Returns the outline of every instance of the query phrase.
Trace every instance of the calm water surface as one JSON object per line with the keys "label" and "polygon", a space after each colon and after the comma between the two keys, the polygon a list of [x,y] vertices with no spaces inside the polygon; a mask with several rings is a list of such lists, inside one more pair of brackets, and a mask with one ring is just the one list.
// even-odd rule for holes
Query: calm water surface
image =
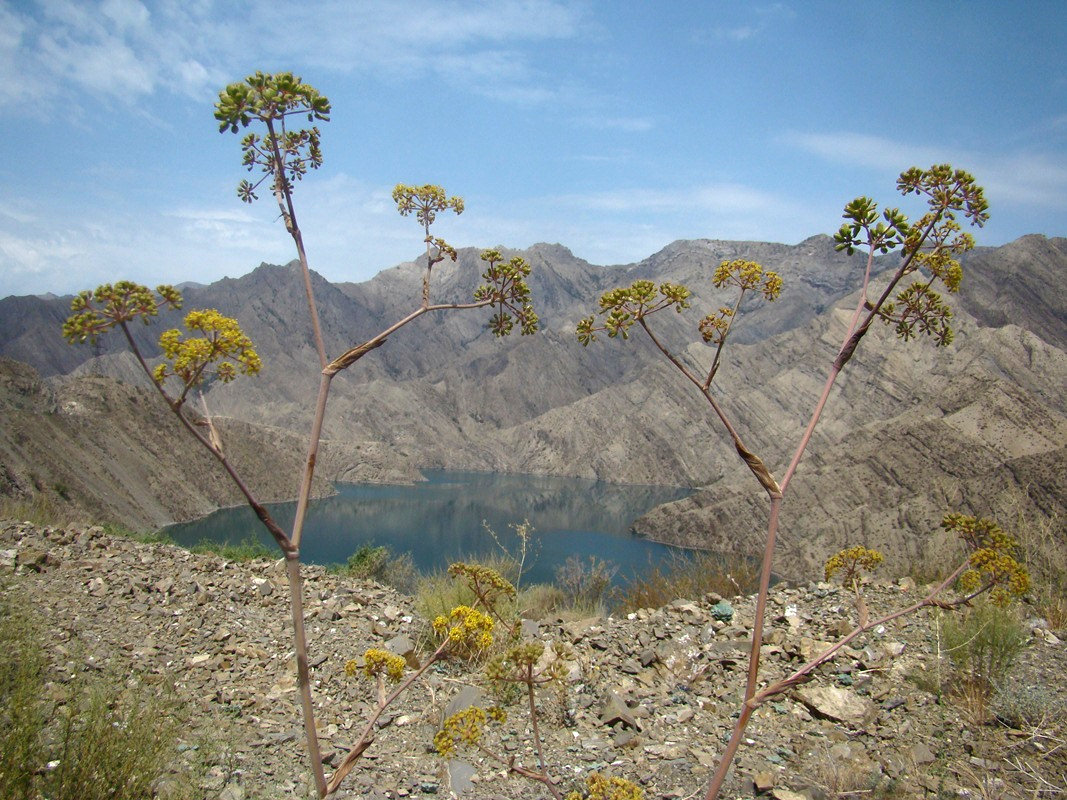
{"label": "calm water surface", "polygon": [[[628,531],[633,520],[654,506],[691,494],[687,488],[620,485],[574,478],[439,471],[425,471],[426,481],[412,485],[337,484],[338,495],[311,503],[300,549],[304,562],[317,564],[342,563],[362,544],[384,545],[396,553],[410,553],[420,572],[446,567],[449,562],[499,552],[483,526],[483,520],[496,531],[503,544],[513,548],[517,539],[510,526],[528,519],[534,530],[534,563],[523,579],[527,582],[551,582],[557,567],[573,554],[585,561],[592,555],[618,565],[617,582],[624,583],[653,564],[661,563],[674,549],[633,537]],[[165,529],[176,542],[188,546],[205,539],[236,544],[253,536],[272,548],[274,543],[249,508],[223,509],[203,519]],[[291,529],[296,503],[272,504],[271,512],[284,530]]]}

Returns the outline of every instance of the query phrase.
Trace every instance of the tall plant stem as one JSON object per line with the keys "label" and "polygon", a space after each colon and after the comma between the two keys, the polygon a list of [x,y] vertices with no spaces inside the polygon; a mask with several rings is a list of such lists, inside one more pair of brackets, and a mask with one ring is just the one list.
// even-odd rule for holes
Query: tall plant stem
{"label": "tall plant stem", "polygon": [[[909,271],[913,260],[941,217],[942,212],[934,216],[923,230],[916,245],[906,254],[897,270],[875,303],[868,302],[868,290],[873,264],[875,245],[870,243],[862,289],[841,346],[831,366],[822,391],[781,482],[778,495],[770,494],[770,510],[757,598],[743,707],[705,795],[705,800],[714,800],[719,796],[727,774],[754,709],[760,662],[760,651],[778,530],[781,504],[791,480],[810,441],[838,377],[897,285]],[[865,308],[869,311],[864,318],[863,312]],[[839,648],[832,648],[835,654]]]}
{"label": "tall plant stem", "polygon": [[307,299],[315,344],[321,367],[325,369],[327,358],[317,308],[310,276],[310,270],[301,232],[297,220],[288,183],[284,173],[285,162],[282,158],[272,118],[267,117],[265,121],[267,127],[274,160],[274,173],[273,190],[287,230],[294,241],[301,267],[305,291]]}
{"label": "tall plant stem", "polygon": [[286,554],[285,560],[290,592],[290,600],[294,638],[294,647],[297,663],[297,677],[306,739],[319,798],[327,796],[327,787],[317,733],[314,705],[310,686],[309,669],[303,613],[302,580],[300,569],[299,550],[295,550]]}
{"label": "tall plant stem", "polygon": [[297,678],[309,754],[319,796],[325,797],[326,786],[316,728],[309,678],[306,632],[304,627],[302,585],[299,564],[299,550],[254,495],[218,445],[211,439],[203,435],[184,414],[182,402],[171,398],[161,384],[155,380],[126,323],[121,323],[121,328],[134,355],[162,398],[190,434],[216,458],[283,552],[290,591],[290,606],[294,637],[294,650],[297,661]]}
{"label": "tall plant stem", "polygon": [[312,482],[316,465],[330,386],[333,374],[324,371],[321,375],[316,405],[301,484],[291,538],[294,546],[299,548],[311,492]]}
{"label": "tall plant stem", "polygon": [[541,773],[546,774],[546,768],[539,728],[535,697],[533,678],[533,666],[528,664],[526,668],[525,684],[526,682],[529,710],[533,736],[538,759],[538,765]]}

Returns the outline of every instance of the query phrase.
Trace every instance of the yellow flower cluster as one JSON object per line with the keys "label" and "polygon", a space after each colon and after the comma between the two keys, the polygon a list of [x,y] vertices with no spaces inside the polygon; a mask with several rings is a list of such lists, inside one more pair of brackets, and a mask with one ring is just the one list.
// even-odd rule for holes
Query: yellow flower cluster
{"label": "yellow flower cluster", "polygon": [[756,290],[760,291],[766,300],[775,301],[780,294],[783,284],[782,280],[776,272],[764,269],[759,263],[740,259],[724,260],[714,272],[713,281],[715,287],[720,288],[726,285],[734,285],[743,291]]}
{"label": "yellow flower cluster", "polygon": [[401,656],[380,649],[370,648],[364,654],[362,665],[354,659],[347,662],[345,666],[345,671],[348,676],[354,676],[361,671],[366,677],[371,678],[383,675],[395,683],[400,681],[403,677],[405,661]]}
{"label": "yellow flower cluster", "polygon": [[719,345],[724,342],[735,312],[730,308],[720,307],[716,315],[706,315],[700,322],[698,327],[704,342]]}
{"label": "yellow flower cluster", "polygon": [[990,587],[990,598],[993,603],[1002,607],[1008,605],[1012,599],[1024,595],[1030,589],[1030,579],[1028,571],[1016,558],[1018,546],[1016,538],[1001,529],[995,521],[954,513],[945,516],[942,522],[942,528],[957,533],[970,549],[969,567],[959,578],[959,589],[968,593],[978,591],[985,585]]}
{"label": "yellow flower cluster", "polygon": [[450,758],[454,756],[458,745],[475,746],[480,742],[483,729],[487,719],[487,714],[485,710],[476,706],[472,706],[447,718],[441,729],[434,737],[434,746],[439,755],[444,758]]}
{"label": "yellow flower cluster", "polygon": [[439,615],[433,622],[433,629],[438,636],[446,638],[455,648],[472,652],[489,648],[492,644],[494,623],[493,619],[479,610],[466,606],[459,606],[452,609],[449,616]]}
{"label": "yellow flower cluster", "polygon": [[262,363],[249,338],[244,334],[236,320],[225,316],[213,309],[190,311],[184,319],[186,329],[202,334],[186,339],[178,328],[165,331],[160,338],[160,346],[168,363],[160,364],[153,372],[155,380],[161,383],[169,375],[176,375],[187,387],[201,383],[208,373],[209,365],[214,365],[213,372],[223,382],[232,381],[239,372],[253,376],[261,370]]}
{"label": "yellow flower cluster", "polygon": [[584,796],[576,790],[571,792],[566,796],[566,800],[643,800],[644,796],[643,790],[631,781],[614,777],[607,777],[595,772],[586,777],[587,792]]}
{"label": "yellow flower cluster", "polygon": [[92,291],[86,290],[79,293],[71,302],[72,314],[63,325],[63,336],[71,343],[90,341],[95,342],[98,336],[118,325],[124,326],[137,318],[147,324],[149,317],[157,316],[160,309],[168,306],[177,309],[182,307],[181,293],[169,285],[160,285],[156,290],[160,300],[145,286],[129,281],[121,281],[115,284],[103,284]]}
{"label": "yellow flower cluster", "polygon": [[825,580],[830,581],[837,573],[842,572],[842,581],[845,586],[854,589],[859,582],[861,569],[872,573],[884,560],[883,554],[879,551],[861,546],[854,546],[840,551],[829,558],[825,564],[824,572]]}

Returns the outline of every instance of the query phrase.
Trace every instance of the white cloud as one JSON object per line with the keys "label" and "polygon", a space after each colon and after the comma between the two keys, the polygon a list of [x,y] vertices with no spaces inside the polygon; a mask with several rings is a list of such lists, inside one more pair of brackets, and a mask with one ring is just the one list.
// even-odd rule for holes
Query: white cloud
{"label": "white cloud", "polygon": [[699,211],[721,213],[746,213],[783,205],[784,199],[753,188],[731,183],[718,183],[675,189],[650,189],[616,190],[583,194],[564,195],[557,198],[558,202],[569,206],[600,211],[638,213],[670,213]]}
{"label": "white cloud", "polygon": [[150,16],[147,8],[141,3],[134,0],[104,0],[100,10],[102,14],[113,22],[120,31],[131,30],[143,30],[147,26]]}
{"label": "white cloud", "polygon": [[952,155],[948,149],[893,141],[882,137],[850,132],[833,132],[829,133],[791,133],[782,137],[782,141],[786,144],[822,157],[828,160],[856,166],[899,171],[906,165],[928,165],[951,159]]}
{"label": "white cloud", "polygon": [[796,18],[796,14],[786,3],[773,3],[766,5],[741,5],[737,7],[745,19],[734,24],[720,24],[706,30],[699,30],[693,35],[697,41],[724,40],[735,42],[744,42],[759,37],[766,31],[784,22]]}
{"label": "white cloud", "polygon": [[650,117],[641,117],[615,116],[607,115],[585,116],[578,119],[578,124],[592,128],[606,130],[617,130],[629,133],[642,133],[652,130],[656,125]]}
{"label": "white cloud", "polygon": [[467,1],[406,3],[327,1],[310,4],[299,14],[285,20],[284,36],[277,31],[278,7],[272,0],[253,0],[238,5],[158,0],[144,4],[135,0],[98,0],[94,3],[65,0],[36,0],[19,13],[0,6],[0,69],[8,80],[0,83],[0,109],[29,97],[59,101],[81,100],[72,89],[76,87],[127,105],[162,89],[196,98],[234,77],[234,71],[243,69],[250,54],[276,63],[297,62],[337,73],[370,72],[387,79],[433,79],[505,102],[527,105],[557,101],[559,91],[545,88],[545,71],[528,45],[548,40],[573,38],[580,32],[584,17],[582,6],[546,0],[507,0],[491,4]]}
{"label": "white cloud", "polygon": [[105,0],[95,3],[76,3],[65,0],[40,0],[26,5],[20,14],[0,7],[0,68],[7,80],[0,82],[0,106],[23,112],[19,102],[31,96],[38,101],[38,112],[47,102],[80,105],[84,100],[79,91],[130,105],[161,89],[201,97],[206,87],[221,82],[219,64],[230,57],[212,30],[213,20],[202,10],[194,13],[184,6],[163,1],[148,7],[134,0]]}
{"label": "white cloud", "polygon": [[971,173],[984,188],[991,203],[1007,202],[1030,206],[1048,206],[1067,209],[1067,168],[1061,158],[1042,153],[1026,152],[991,154],[960,147],[928,145],[895,141],[886,138],[850,132],[826,133],[792,133],[782,137],[783,143],[822,157],[831,162],[874,169],[898,174],[902,169],[912,165],[925,167],[937,163],[950,163]]}

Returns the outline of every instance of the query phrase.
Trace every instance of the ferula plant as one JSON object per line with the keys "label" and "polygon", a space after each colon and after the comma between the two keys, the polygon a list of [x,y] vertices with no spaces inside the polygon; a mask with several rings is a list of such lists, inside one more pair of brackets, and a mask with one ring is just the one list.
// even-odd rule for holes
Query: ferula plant
{"label": "ferula plant", "polygon": [[[653,316],[670,309],[680,314],[691,305],[692,292],[686,286],[644,280],[603,294],[598,311],[579,322],[576,333],[583,346],[596,342],[602,332],[612,339],[627,339],[636,325],[659,351],[706,400],[733,443],[736,453],[768,496],[769,512],[744,697],[733,731],[705,793],[706,800],[718,797],[753,711],[768,698],[811,678],[815,668],[839,652],[840,642],[784,680],[760,690],[760,651],[782,502],[839,375],[876,320],[891,326],[901,341],[927,337],[940,347],[952,343],[951,311],[941,292],[956,293],[964,274],[958,256],[975,245],[972,236],[962,231],[962,221],[980,227],[989,217],[984,192],[969,173],[943,164],[925,169],[914,167],[900,174],[896,186],[902,195],[918,197],[926,204],[922,214],[912,221],[897,207],[881,210],[872,198],[860,197],[845,205],[842,225],[834,238],[839,252],[866,254],[859,284],[860,295],[819,397],[788,463],[780,477],[747,445],[738,422],[727,413],[713,387],[720,361],[746,293],[772,303],[784,288],[781,276],[751,261],[724,261],[713,271],[712,284],[733,291],[733,300],[701,318],[696,329],[703,342],[713,349],[706,362],[697,363],[686,350],[673,351],[654,329]],[[933,594],[899,614],[942,602],[935,597],[964,576],[963,602],[975,592],[991,591],[998,598],[1009,596],[1023,585],[1022,571],[1006,542],[991,535],[984,521],[954,522],[970,552],[967,560]],[[842,641],[850,641],[872,625],[860,592],[859,572],[875,567],[882,554],[859,547],[834,555],[827,566],[827,578],[839,573],[856,595],[861,624]],[[875,256],[898,252],[900,260],[880,289],[872,285]]]}
{"label": "ferula plant", "polygon": [[[431,624],[438,643],[432,653],[409,674],[405,674],[408,665],[403,657],[377,648],[371,648],[365,651],[361,660],[351,659],[346,664],[345,671],[348,676],[363,677],[376,682],[376,703],[355,743],[344,757],[327,784],[326,791],[331,793],[335,791],[373,741],[377,724],[385,710],[413,685],[434,665],[450,656],[469,657],[485,652],[494,645],[496,622],[499,612],[493,600],[514,592],[514,588],[496,572],[483,567],[482,577],[489,579],[500,588],[500,592],[479,597],[472,606],[457,606],[446,615],[440,615]],[[471,574],[462,570],[450,570],[456,580],[463,580],[473,589]]]}
{"label": "ferula plant", "polygon": [[[168,330],[158,340],[163,359],[153,366],[135,342],[129,327],[135,323],[147,324],[165,308],[181,309],[181,295],[170,285],[155,290],[125,281],[80,293],[62,330],[70,343],[89,341],[114,329],[120,330],[149,380],[191,436],[217,459],[284,554],[290,589],[290,605],[299,692],[309,761],[319,797],[334,791],[372,740],[373,720],[367,725],[366,735],[327,782],[318,742],[308,669],[299,551],[331,380],[412,321],[427,313],[484,308],[493,312],[486,326],[498,338],[518,330],[523,336],[537,332],[539,325],[527,281],[531,266],[521,257],[506,259],[495,249],[480,254],[485,267],[468,303],[433,303],[431,268],[446,258],[457,261],[457,250],[431,231],[438,213],[464,211],[463,198],[448,195],[439,185],[398,185],[393,193],[400,215],[415,214],[427,247],[421,294],[414,309],[370,339],[348,346],[332,358],[328,357],[311,282],[308,260],[294,204],[294,184],[324,163],[320,130],[301,124],[329,121],[331,102],[316,89],[288,71],[274,74],[258,72],[221,90],[214,111],[220,133],[248,131],[241,140],[242,164],[254,177],[240,181],[236,191],[242,202],[253,203],[264,186],[275,198],[283,222],[296,247],[307,298],[311,330],[321,374],[293,526],[289,532],[282,529],[230,463],[204,401],[202,417],[189,410],[188,396],[208,379],[226,382],[259,372],[262,365],[253,345],[235,320],[212,309],[193,310],[185,316],[185,331]],[[372,652],[365,656],[362,669],[377,680],[393,679],[398,671],[395,661]],[[480,641],[467,641],[450,627],[439,657],[457,648],[483,644],[489,633],[482,627]],[[470,631],[488,612],[472,610],[457,630]]]}

